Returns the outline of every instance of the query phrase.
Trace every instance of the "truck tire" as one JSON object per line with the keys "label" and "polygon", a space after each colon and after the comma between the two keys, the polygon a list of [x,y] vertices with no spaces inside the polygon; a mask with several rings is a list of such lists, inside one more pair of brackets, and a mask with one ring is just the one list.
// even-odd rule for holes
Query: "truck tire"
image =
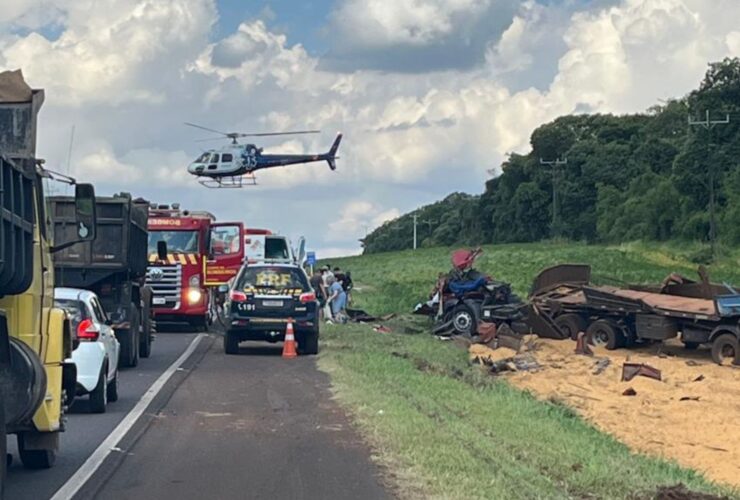
{"label": "truck tire", "polygon": [[28,469],[46,469],[50,468],[54,465],[56,458],[56,450],[50,449],[35,449],[31,450],[26,448],[25,441],[25,433],[19,433],[17,437],[18,450],[21,461],[24,467]]}
{"label": "truck tire", "polygon": [[153,339],[153,323],[151,306],[152,296],[152,292],[149,287],[145,286],[142,291],[143,306],[141,312],[141,316],[142,332],[140,342],[140,357],[145,358],[149,358],[151,354],[152,343]]}
{"label": "truck tire", "polygon": [[121,347],[119,365],[123,367],[137,367],[139,358],[139,319],[138,309],[132,305],[131,307],[130,326],[129,330],[120,330],[118,336]]}
{"label": "truck tire", "polygon": [[139,346],[139,354],[141,358],[149,358],[151,354],[151,344],[152,340],[151,327],[151,318],[145,313],[142,317],[142,328],[140,341]]}
{"label": "truck tire", "polygon": [[728,365],[733,364],[740,365],[740,352],[738,340],[736,336],[730,333],[725,333],[716,337],[712,343],[711,352],[712,358],[714,362],[720,365]]}
{"label": "truck tire", "polygon": [[235,355],[239,353],[239,337],[235,332],[227,330],[224,334],[223,342],[225,354],[230,355]]}
{"label": "truck tire", "polygon": [[578,333],[587,331],[587,323],[580,315],[573,313],[566,313],[555,318],[554,322],[562,331],[565,339],[569,338],[573,340],[577,340]]}
{"label": "truck tire", "polygon": [[107,385],[107,398],[108,402],[116,402],[119,397],[119,375],[118,370],[116,370],[114,376],[113,380],[109,381]]}
{"label": "truck tire", "polygon": [[317,355],[319,352],[319,327],[317,326],[310,330],[305,331],[302,336],[302,343],[299,343],[299,350],[301,354],[306,355]]}
{"label": "truck tire", "polygon": [[7,471],[7,452],[6,429],[4,403],[4,397],[0,386],[0,500],[4,499],[4,493]]}
{"label": "truck tire", "polygon": [[107,391],[108,387],[106,377],[107,367],[104,365],[101,370],[97,384],[93,391],[89,395],[89,404],[90,412],[93,413],[101,414],[106,412],[108,397]]}
{"label": "truck tire", "polygon": [[624,345],[626,340],[619,327],[612,322],[608,320],[601,319],[594,322],[587,328],[586,335],[592,345],[605,347],[609,350],[613,350]]}

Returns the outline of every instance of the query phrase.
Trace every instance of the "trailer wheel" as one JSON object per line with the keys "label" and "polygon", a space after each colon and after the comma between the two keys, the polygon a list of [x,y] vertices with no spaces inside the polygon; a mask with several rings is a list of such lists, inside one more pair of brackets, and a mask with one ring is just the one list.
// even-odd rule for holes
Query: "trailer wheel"
{"label": "trailer wheel", "polygon": [[573,313],[568,313],[557,317],[554,322],[562,331],[564,335],[564,339],[570,338],[573,340],[577,340],[578,333],[586,331],[587,327],[587,323],[580,315]]}
{"label": "trailer wheel", "polygon": [[7,452],[6,429],[5,418],[4,401],[2,391],[2,387],[0,387],[0,499],[4,499],[4,489],[6,481],[7,457]]}
{"label": "trailer wheel", "polygon": [[50,468],[54,465],[56,458],[56,451],[53,449],[27,449],[25,441],[25,433],[19,433],[17,437],[18,450],[23,466],[28,469],[46,469]]}
{"label": "trailer wheel", "polygon": [[138,310],[132,303],[131,307],[130,328],[127,330],[120,330],[119,337],[119,341],[121,345],[121,352],[119,361],[119,365],[125,367],[137,367],[139,359],[139,336],[140,320]]}
{"label": "trailer wheel", "polygon": [[594,322],[589,326],[586,332],[589,341],[592,345],[605,347],[609,350],[613,350],[623,345],[624,345],[626,339],[621,331],[615,324],[610,321],[601,319]]}
{"label": "trailer wheel", "polygon": [[738,344],[738,339],[733,334],[727,333],[715,338],[712,344],[711,353],[713,361],[719,365],[740,364],[740,350]]}
{"label": "trailer wheel", "polygon": [[139,351],[139,356],[143,358],[149,358],[151,354],[151,344],[152,340],[151,327],[151,319],[149,315],[145,314],[142,317],[142,328],[140,340]]}

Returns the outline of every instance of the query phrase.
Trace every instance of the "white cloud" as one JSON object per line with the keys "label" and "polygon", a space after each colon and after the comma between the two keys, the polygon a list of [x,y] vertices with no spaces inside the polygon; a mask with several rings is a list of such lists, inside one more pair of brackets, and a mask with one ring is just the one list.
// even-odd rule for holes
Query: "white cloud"
{"label": "white cloud", "polygon": [[[383,221],[456,190],[481,190],[488,169],[495,168],[508,151],[526,152],[531,131],[544,122],[581,108],[607,112],[640,112],[660,98],[680,96],[697,86],[709,61],[740,54],[740,32],[731,20],[740,18],[740,3],[733,0],[625,0],[605,8],[567,7],[526,2],[458,0],[379,2],[343,1],[331,22],[342,19],[366,50],[382,46],[409,67],[424,56],[475,55],[474,64],[444,66],[444,70],[413,74],[403,69],[337,71],[261,21],[245,22],[225,38],[210,39],[217,14],[212,0],[94,0],[43,2],[52,22],[61,24],[60,36],[49,40],[39,33],[20,35],[0,25],[0,69],[22,68],[31,86],[47,88],[47,100],[41,115],[39,152],[53,164],[62,163],[68,149],[70,126],[76,125],[72,173],[112,192],[124,187],[135,194],[220,211],[220,215],[307,234],[313,248],[357,249],[356,239]],[[184,171],[204,143],[191,142],[204,136],[181,125],[186,120],[220,130],[252,132],[321,128],[322,135],[257,141],[266,151],[319,152],[327,150],[337,129],[346,132],[336,173],[323,164],[290,167],[257,174],[260,185],[249,191],[207,191]],[[1,14],[0,23],[17,25],[39,23],[38,2],[16,0]],[[543,65],[556,74],[534,84]],[[490,22],[494,14],[501,25]]]}
{"label": "white cloud", "polygon": [[359,45],[385,47],[399,44],[420,45],[430,44],[439,38],[453,32],[457,27],[473,20],[491,5],[491,0],[398,0],[391,2],[380,0],[349,0],[341,4],[335,15],[336,22],[346,34],[348,39]]}
{"label": "white cloud", "polygon": [[326,239],[329,241],[345,241],[350,237],[359,238],[386,222],[400,216],[400,211],[395,208],[385,208],[365,200],[357,200],[346,203],[342,208],[338,219],[329,224],[329,229]]}

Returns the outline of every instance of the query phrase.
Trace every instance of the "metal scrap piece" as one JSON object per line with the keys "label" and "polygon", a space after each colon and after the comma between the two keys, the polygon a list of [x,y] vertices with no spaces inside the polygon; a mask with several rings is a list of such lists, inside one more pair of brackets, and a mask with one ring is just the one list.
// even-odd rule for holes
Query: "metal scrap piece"
{"label": "metal scrap piece", "polygon": [[592,356],[594,354],[589,345],[587,339],[586,332],[579,332],[577,338],[576,346],[575,351],[576,354]]}
{"label": "metal scrap piece", "polygon": [[640,375],[660,381],[662,380],[661,371],[649,365],[640,363],[629,363],[625,362],[623,365],[622,377],[621,381],[630,381],[636,376]]}

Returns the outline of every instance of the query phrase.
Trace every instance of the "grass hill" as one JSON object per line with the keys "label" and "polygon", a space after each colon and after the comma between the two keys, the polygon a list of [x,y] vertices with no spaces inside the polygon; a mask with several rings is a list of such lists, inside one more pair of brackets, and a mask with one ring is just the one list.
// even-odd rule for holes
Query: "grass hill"
{"label": "grass hill", "polygon": [[[509,282],[520,296],[526,297],[534,277],[545,267],[563,263],[590,263],[595,282],[634,283],[660,282],[668,273],[677,272],[695,280],[698,264],[705,256],[705,248],[698,244],[668,245],[633,243],[617,245],[590,245],[574,243],[532,243],[483,246],[484,252],[477,262],[476,268],[491,275],[496,279]],[[350,271],[359,288],[354,294],[357,304],[374,314],[409,312],[414,305],[426,297],[439,273],[450,270],[450,252],[456,248],[432,248],[381,253],[331,260],[331,265]],[[740,285],[740,249],[729,252],[708,268],[713,281],[725,281]]]}
{"label": "grass hill", "polygon": [[[353,416],[401,498],[567,498],[632,499],[667,498],[662,488],[683,484],[689,491],[740,497],[740,492],[710,483],[700,474],[661,459],[636,454],[610,436],[599,431],[559,401],[541,401],[469,364],[467,352],[450,342],[441,342],[429,334],[425,320],[404,314],[387,323],[392,333],[376,333],[370,325],[327,325],[322,328],[322,352],[318,364],[329,373],[339,400]],[[656,282],[672,271],[693,276],[698,247],[650,247],[640,244],[605,246],[551,243],[487,246],[478,268],[512,284],[525,297],[531,281],[540,268],[563,262],[591,263],[598,280],[610,278],[632,282]],[[428,293],[438,273],[449,269],[449,247],[333,259],[330,263],[352,271],[357,287],[355,298],[358,306],[372,313],[407,312]],[[725,256],[709,269],[714,279],[740,283],[740,253]],[[681,498],[720,498],[712,496],[677,496]]]}

